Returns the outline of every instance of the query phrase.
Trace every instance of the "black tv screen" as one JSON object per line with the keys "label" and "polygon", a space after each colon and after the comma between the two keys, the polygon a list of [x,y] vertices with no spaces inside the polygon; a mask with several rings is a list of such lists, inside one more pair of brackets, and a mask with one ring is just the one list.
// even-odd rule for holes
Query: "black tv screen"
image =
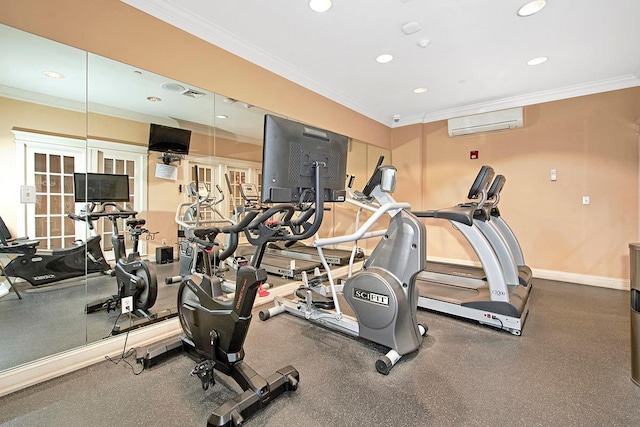
{"label": "black tv screen", "polygon": [[76,203],[93,202],[97,203],[106,202],[125,202],[129,201],[129,175],[124,175],[89,173],[74,173],[74,198]]}
{"label": "black tv screen", "polygon": [[313,201],[313,193],[308,191],[315,187],[313,162],[325,163],[320,168],[320,182],[323,193],[323,200],[327,202],[345,201],[345,186],[348,140],[346,136],[279,117],[265,115],[264,133],[262,186],[262,202],[267,203],[289,203]]}
{"label": "black tv screen", "polygon": [[183,154],[188,155],[191,135],[191,131],[152,123],[150,127],[148,150],[157,152]]}

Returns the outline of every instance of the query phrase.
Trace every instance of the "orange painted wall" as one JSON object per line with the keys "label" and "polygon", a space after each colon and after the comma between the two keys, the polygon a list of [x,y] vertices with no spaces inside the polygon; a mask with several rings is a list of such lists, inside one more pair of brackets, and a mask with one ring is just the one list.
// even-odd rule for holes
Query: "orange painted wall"
{"label": "orange painted wall", "polygon": [[[640,88],[627,89],[525,107],[525,127],[514,131],[450,138],[447,133],[446,120],[393,131],[393,159],[399,170],[398,200],[408,201],[423,209],[435,209],[454,205],[463,201],[480,166],[486,163],[507,178],[500,205],[502,214],[517,235],[524,252],[527,263],[534,268],[589,276],[627,279],[629,275],[628,242],[638,241],[638,178],[638,126],[636,122],[640,116]],[[425,222],[428,226],[428,256],[475,261],[475,255],[460,234],[447,223],[432,220]],[[479,160],[469,160],[470,150],[479,150]],[[557,182],[550,181],[550,169],[557,169]],[[582,205],[584,195],[590,196],[591,205]]]}

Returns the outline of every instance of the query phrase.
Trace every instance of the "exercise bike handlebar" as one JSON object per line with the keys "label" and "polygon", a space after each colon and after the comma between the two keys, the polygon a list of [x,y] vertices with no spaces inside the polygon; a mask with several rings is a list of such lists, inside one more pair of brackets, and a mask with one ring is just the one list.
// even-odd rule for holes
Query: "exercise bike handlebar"
{"label": "exercise bike handlebar", "polygon": [[[70,213],[66,216],[75,221],[83,221],[87,222],[89,229],[93,231],[93,221],[97,220],[98,218],[107,217],[114,222],[118,219],[124,219],[137,216],[138,212],[131,210],[127,210],[119,206],[113,202],[103,202],[98,205],[91,203],[88,210],[81,210],[79,214]],[[116,210],[107,211],[105,209],[110,206]],[[97,206],[99,210],[94,210]]]}
{"label": "exercise bike handlebar", "polygon": [[[259,211],[249,211],[246,215],[240,222],[232,225],[218,228],[219,227],[214,227],[194,229],[194,237],[190,237],[189,240],[198,244],[206,248],[212,248],[214,245],[214,241],[217,235],[221,233],[230,235],[230,239],[228,245],[218,256],[221,261],[226,259],[234,253],[237,248],[239,241],[239,233],[245,229],[254,218],[258,215]],[[205,236],[208,240],[204,240]]]}
{"label": "exercise bike handlebar", "polygon": [[[304,240],[314,236],[319,229],[322,222],[324,211],[324,197],[321,185],[321,180],[319,168],[324,163],[315,162],[313,166],[314,167],[315,195],[313,208],[311,208],[297,219],[292,221],[291,219],[296,211],[296,207],[291,203],[283,203],[275,205],[265,211],[248,225],[245,231],[246,236],[250,243],[256,246],[260,246],[269,241],[295,241]],[[285,225],[289,230],[280,227],[273,229],[264,224],[273,216],[281,213],[285,214],[279,225]],[[300,232],[300,226],[303,222],[308,220],[313,213],[314,218],[313,222],[306,227]],[[257,236],[251,233],[257,233]]]}

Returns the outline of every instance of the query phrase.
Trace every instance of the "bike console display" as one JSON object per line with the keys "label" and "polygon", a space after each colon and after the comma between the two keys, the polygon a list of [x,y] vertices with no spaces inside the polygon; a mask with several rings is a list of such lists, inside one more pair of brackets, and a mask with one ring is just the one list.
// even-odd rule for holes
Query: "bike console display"
{"label": "bike console display", "polygon": [[129,202],[129,176],[125,175],[90,173],[74,173],[74,198],[76,203],[95,202],[95,203],[108,202]]}

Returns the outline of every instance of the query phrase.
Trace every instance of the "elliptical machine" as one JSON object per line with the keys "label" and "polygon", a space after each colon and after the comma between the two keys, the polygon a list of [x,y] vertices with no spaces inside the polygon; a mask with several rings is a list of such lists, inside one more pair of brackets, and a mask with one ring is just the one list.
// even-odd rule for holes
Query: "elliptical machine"
{"label": "elliptical machine", "polygon": [[[175,221],[183,227],[181,231],[186,239],[179,243],[179,275],[165,278],[165,285],[180,283],[187,278],[194,272],[205,273],[205,265],[212,263],[211,259],[205,261],[205,255],[209,258],[217,256],[215,248],[199,250],[188,238],[191,230],[208,226],[217,226],[222,224],[233,225],[233,221],[225,218],[217,206],[224,201],[224,194],[221,188],[215,185],[220,197],[211,197],[209,189],[205,183],[199,183],[196,178],[196,183],[190,183],[187,187],[187,195],[196,199],[192,202],[186,202],[179,205],[176,212]],[[216,269],[219,273],[220,266]]]}
{"label": "elliptical machine", "polygon": [[[397,203],[389,195],[395,188],[395,166],[380,166],[381,160],[360,195],[367,203],[347,198],[348,203],[373,212],[371,217],[351,235],[328,238],[317,238],[314,242],[326,272],[330,288],[320,284],[305,285],[296,292],[294,300],[279,297],[275,299],[275,307],[260,312],[260,319],[264,321],[280,313],[287,312],[336,330],[377,343],[390,348],[389,352],[377,360],[375,365],[378,372],[386,375],[403,355],[417,351],[427,330],[425,326],[418,324],[417,317],[418,292],[415,283],[416,275],[425,268],[426,260],[426,228],[409,210],[411,205],[404,203]],[[336,285],[323,252],[323,247],[379,236],[383,237],[363,266],[362,270],[350,276],[340,285]],[[368,232],[378,219],[386,213],[391,217],[388,230],[380,232]],[[340,290],[355,314],[355,318],[341,312],[338,296]]]}

